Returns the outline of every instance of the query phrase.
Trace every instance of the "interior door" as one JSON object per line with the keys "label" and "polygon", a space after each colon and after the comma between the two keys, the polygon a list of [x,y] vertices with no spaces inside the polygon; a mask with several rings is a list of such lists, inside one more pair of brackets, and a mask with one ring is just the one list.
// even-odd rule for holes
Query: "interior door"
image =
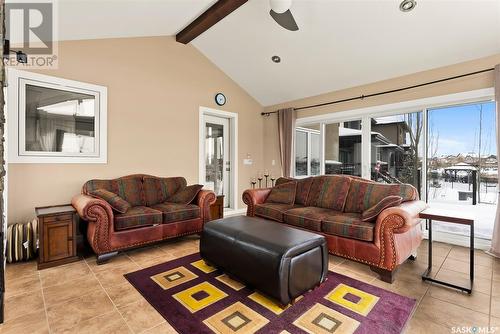
{"label": "interior door", "polygon": [[204,115],[205,143],[205,150],[204,154],[205,166],[205,187],[214,191],[218,195],[224,195],[224,207],[230,207],[231,172],[230,151],[230,143],[229,120],[226,118]]}

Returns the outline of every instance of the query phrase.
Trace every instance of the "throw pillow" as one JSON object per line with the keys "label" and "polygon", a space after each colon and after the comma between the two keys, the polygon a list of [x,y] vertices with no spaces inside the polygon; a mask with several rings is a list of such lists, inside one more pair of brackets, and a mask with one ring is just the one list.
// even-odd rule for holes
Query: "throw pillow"
{"label": "throw pillow", "polygon": [[379,202],[373,206],[366,210],[362,212],[362,221],[366,222],[375,220],[380,213],[387,208],[400,205],[402,201],[403,200],[401,196],[387,196]]}
{"label": "throw pillow", "polygon": [[175,203],[180,204],[189,204],[195,199],[199,192],[203,187],[203,185],[202,185],[194,184],[196,185],[192,185],[185,187],[182,188],[172,195],[171,197],[167,198],[167,202]]}
{"label": "throw pillow", "polygon": [[118,195],[114,193],[104,189],[97,189],[90,192],[90,194],[94,197],[99,198],[108,202],[113,209],[120,213],[126,213],[131,206],[131,204],[126,201]]}
{"label": "throw pillow", "polygon": [[297,187],[297,181],[292,181],[284,183],[277,186],[273,187],[271,191],[265,201],[267,203],[293,204],[295,200],[296,191]]}

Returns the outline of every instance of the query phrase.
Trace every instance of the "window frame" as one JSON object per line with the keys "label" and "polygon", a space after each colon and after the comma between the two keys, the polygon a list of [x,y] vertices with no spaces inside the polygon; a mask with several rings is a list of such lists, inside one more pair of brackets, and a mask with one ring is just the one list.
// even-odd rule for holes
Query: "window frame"
{"label": "window frame", "polygon": [[[322,141],[321,130],[316,130],[303,127],[296,126],[294,135],[296,136],[297,131],[304,133],[306,133],[307,137],[307,145],[306,149],[307,161],[307,175],[296,175],[296,168],[294,168],[294,178],[306,178],[312,176],[316,176],[316,174],[312,175],[311,172],[311,165],[312,159],[311,161],[312,143],[312,135],[319,135],[320,163],[322,159],[321,151],[322,151],[321,143]],[[296,166],[296,150],[294,149],[295,154],[295,158],[294,167]],[[320,171],[317,175],[321,175],[321,168]]]}
{"label": "window frame", "polygon": [[[107,88],[102,86],[24,71],[13,69],[8,69],[7,74],[8,85],[7,92],[7,131],[6,136],[8,143],[8,163],[96,163],[103,164],[107,163]],[[95,114],[94,124],[95,134],[95,153],[85,153],[26,151],[26,111],[25,98],[27,85],[80,93],[94,96]]]}

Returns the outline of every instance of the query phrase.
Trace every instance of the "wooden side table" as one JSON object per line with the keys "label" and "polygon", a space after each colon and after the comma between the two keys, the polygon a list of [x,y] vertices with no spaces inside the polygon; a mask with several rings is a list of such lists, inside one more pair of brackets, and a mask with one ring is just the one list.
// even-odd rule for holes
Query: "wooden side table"
{"label": "wooden side table", "polygon": [[[428,267],[422,276],[422,280],[428,281],[464,291],[471,295],[474,276],[474,218],[471,216],[460,212],[435,209],[430,208],[423,211],[419,214],[419,218],[427,219],[428,223],[428,241],[429,245],[428,256]],[[470,226],[470,287],[464,287],[453,284],[435,279],[429,276],[432,269],[432,220],[435,220],[443,222],[452,223]]]}
{"label": "wooden side table", "polygon": [[76,211],[70,204],[66,205],[43,207],[38,207],[34,209],[39,222],[39,247],[38,270],[51,267],[76,261],[79,259],[76,252],[76,230],[77,216]]}
{"label": "wooden side table", "polygon": [[220,219],[223,218],[224,208],[224,195],[218,195],[215,203],[211,205],[210,209],[210,213],[211,215],[210,220]]}

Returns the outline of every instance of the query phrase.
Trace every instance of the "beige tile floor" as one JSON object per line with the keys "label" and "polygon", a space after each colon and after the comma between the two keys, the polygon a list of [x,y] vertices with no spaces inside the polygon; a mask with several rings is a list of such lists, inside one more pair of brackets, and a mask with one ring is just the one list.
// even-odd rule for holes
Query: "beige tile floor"
{"label": "beige tile floor", "polygon": [[[68,265],[37,271],[35,262],[6,265],[6,279],[5,323],[0,326],[0,333],[176,333],[166,322],[124,278],[123,274],[197,252],[199,243],[198,238],[192,236],[125,253],[100,266],[96,265],[94,256]],[[330,269],[343,274],[418,300],[418,304],[406,329],[406,333],[452,333],[452,327],[465,326],[500,326],[500,262],[481,251],[476,252],[476,276],[473,294],[469,296],[457,291],[423,282],[420,277],[427,265],[427,244],[425,240],[418,251],[418,259],[414,262],[406,262],[400,269],[393,284],[387,284],[377,279],[367,266],[336,257],[330,256]],[[466,248],[435,242],[433,264],[436,277],[462,284],[467,281],[468,252]]]}

